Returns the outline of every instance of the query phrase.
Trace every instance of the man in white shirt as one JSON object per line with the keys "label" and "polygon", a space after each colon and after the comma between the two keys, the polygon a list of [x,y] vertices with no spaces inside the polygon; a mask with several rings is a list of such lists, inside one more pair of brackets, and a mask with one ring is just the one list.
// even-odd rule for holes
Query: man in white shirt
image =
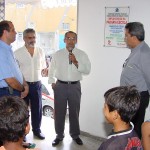
{"label": "man in white shirt", "polygon": [[41,128],[40,130],[41,125],[42,115],[42,93],[41,74],[42,72],[46,72],[46,67],[45,54],[43,50],[37,47],[35,47],[36,39],[35,31],[32,29],[26,29],[23,33],[23,38],[25,42],[25,45],[17,50],[15,52],[15,56],[19,64],[21,70],[29,86],[29,94],[24,98],[27,104],[29,105],[30,102],[31,112],[31,121],[33,134],[40,139],[45,139],[45,137],[41,132]]}
{"label": "man in white shirt", "polygon": [[[58,51],[53,55],[51,63],[49,69],[49,84],[52,84],[52,88],[54,91],[54,97],[55,101],[54,105],[55,113],[54,115],[55,119],[55,130],[57,135],[55,140],[53,141],[52,145],[55,146],[57,145],[63,140],[64,136],[65,114],[66,116],[67,103],[69,107],[69,113],[70,131],[70,135],[75,142],[79,145],[83,145],[82,141],[79,137],[80,134],[79,119],[80,104],[81,98],[81,91],[80,80],[82,79],[82,75],[85,74],[89,74],[91,69],[91,64],[89,59],[86,53],[76,48],[75,45],[77,42],[77,34],[71,31],[69,31],[65,34],[65,38],[64,41],[66,44],[66,48],[63,49]],[[55,83],[55,79],[56,77],[57,81]]]}

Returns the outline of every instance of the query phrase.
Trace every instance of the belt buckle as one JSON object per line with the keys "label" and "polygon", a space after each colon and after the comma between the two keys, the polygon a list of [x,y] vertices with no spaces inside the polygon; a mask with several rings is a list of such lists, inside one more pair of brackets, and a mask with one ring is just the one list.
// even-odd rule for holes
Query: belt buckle
{"label": "belt buckle", "polygon": [[31,85],[35,84],[35,82],[29,82],[30,86]]}
{"label": "belt buckle", "polygon": [[68,80],[67,84],[71,84],[70,80],[69,82]]}

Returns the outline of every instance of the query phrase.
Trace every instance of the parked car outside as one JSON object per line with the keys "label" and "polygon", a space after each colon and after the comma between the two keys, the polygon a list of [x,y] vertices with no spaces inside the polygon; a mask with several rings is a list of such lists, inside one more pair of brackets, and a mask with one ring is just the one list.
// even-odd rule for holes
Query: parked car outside
{"label": "parked car outside", "polygon": [[48,84],[48,77],[42,77],[42,107],[43,115],[49,117],[54,118],[54,96],[53,91],[50,84]]}
{"label": "parked car outside", "polygon": [[[52,89],[50,84],[48,84],[48,77],[42,77],[42,81],[41,79],[42,83],[42,107],[43,115],[47,117],[50,117],[54,119],[54,96],[53,89]],[[69,114],[69,110],[67,106],[67,110],[66,114],[68,115]]]}

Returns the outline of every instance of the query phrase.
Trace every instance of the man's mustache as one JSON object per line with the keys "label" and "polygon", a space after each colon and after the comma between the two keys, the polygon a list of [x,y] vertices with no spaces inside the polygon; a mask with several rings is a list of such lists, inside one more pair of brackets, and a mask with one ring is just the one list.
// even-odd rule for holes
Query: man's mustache
{"label": "man's mustache", "polygon": [[35,41],[31,41],[33,42],[29,42],[29,45],[35,44]]}

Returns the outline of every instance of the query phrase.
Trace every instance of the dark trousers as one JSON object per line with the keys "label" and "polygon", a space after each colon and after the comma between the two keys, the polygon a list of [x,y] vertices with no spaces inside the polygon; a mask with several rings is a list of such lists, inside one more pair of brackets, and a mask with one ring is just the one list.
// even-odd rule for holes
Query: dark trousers
{"label": "dark trousers", "polygon": [[79,82],[75,84],[67,84],[61,83],[57,81],[54,90],[54,102],[55,116],[54,114],[55,122],[55,129],[57,136],[57,138],[62,139],[64,138],[65,117],[66,113],[67,105],[68,102],[69,112],[69,118],[70,136],[74,139],[78,138],[80,133],[79,120],[80,103],[81,99],[81,91],[80,82]]}
{"label": "dark trousers", "polygon": [[42,115],[42,86],[41,81],[36,81],[38,82],[27,82],[29,86],[29,94],[24,99],[29,106],[30,104],[31,112],[31,119],[32,129],[33,133],[37,133],[41,132],[40,127],[41,127]]}
{"label": "dark trousers", "polygon": [[0,97],[5,96],[19,96],[20,97],[21,96],[21,92],[16,90],[13,90],[13,93],[10,93],[8,88],[0,88]]}
{"label": "dark trousers", "polygon": [[140,139],[142,135],[141,134],[141,126],[144,121],[146,109],[148,107],[149,103],[149,95],[148,91],[142,91],[144,92],[140,92],[140,97],[141,95],[140,101],[140,105],[139,109],[134,117],[131,121],[133,122],[134,126],[134,128]]}

